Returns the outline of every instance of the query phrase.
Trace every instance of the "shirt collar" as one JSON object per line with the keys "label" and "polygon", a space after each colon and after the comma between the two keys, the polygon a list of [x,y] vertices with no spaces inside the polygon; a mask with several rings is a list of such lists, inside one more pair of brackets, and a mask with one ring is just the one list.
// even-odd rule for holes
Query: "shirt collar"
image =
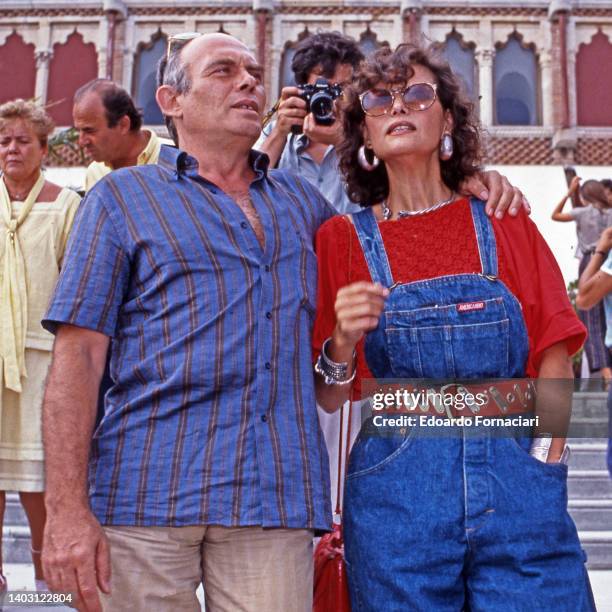
{"label": "shirt collar", "polygon": [[[198,170],[199,166],[197,160],[186,152],[174,147],[166,145],[162,145],[160,151],[158,164],[173,174],[175,179],[179,179],[181,175],[185,175],[194,178],[198,176]],[[266,177],[268,172],[269,164],[269,157],[265,153],[252,149],[249,155],[249,162],[256,174],[258,179]]]}
{"label": "shirt collar", "polygon": [[159,140],[156,134],[152,131],[148,130],[143,130],[148,132],[150,136],[146,146],[143,150],[139,155],[137,161],[137,165],[144,165],[150,163],[151,159],[159,148]]}

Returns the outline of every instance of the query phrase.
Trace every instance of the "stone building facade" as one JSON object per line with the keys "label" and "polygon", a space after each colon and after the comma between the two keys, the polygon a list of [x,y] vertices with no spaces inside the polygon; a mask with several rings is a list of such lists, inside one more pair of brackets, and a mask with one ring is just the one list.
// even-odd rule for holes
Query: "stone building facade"
{"label": "stone building facade", "polygon": [[72,97],[77,87],[95,76],[113,78],[132,93],[145,115],[145,123],[164,129],[153,97],[155,61],[165,52],[167,36],[188,31],[210,32],[223,31],[243,39],[265,66],[268,97],[271,104],[289,78],[292,49],[298,40],[320,29],[336,30],[356,38],[366,53],[382,44],[396,45],[404,41],[437,44],[463,79],[468,94],[474,99],[487,135],[487,162],[498,164],[574,163],[584,165],[612,165],[612,6],[608,0],[523,0],[520,4],[509,0],[190,0],[3,0],[0,10],[0,102],[15,97],[35,97],[46,104],[59,126],[69,126]]}

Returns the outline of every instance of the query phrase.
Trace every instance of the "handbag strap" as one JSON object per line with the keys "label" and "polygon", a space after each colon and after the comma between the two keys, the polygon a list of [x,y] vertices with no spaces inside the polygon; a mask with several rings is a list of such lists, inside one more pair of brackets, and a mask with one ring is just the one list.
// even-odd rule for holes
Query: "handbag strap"
{"label": "handbag strap", "polygon": [[[351,422],[353,403],[353,388],[351,384],[349,400],[347,425],[346,440],[346,445],[344,445],[344,403],[340,409],[340,420],[338,450],[338,464],[337,493],[335,514],[341,517],[342,511],[342,500],[347,471],[350,448],[351,432]],[[347,279],[347,284],[351,284],[353,230],[351,221],[346,216],[345,219],[349,226],[348,268]]]}

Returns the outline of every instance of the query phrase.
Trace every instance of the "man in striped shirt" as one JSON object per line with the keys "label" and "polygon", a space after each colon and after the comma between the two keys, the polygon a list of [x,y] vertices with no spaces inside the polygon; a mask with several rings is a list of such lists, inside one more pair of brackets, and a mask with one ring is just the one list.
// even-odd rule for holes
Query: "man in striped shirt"
{"label": "man in striped shirt", "polygon": [[[265,100],[261,68],[245,45],[225,34],[210,34],[170,48],[157,102],[172,121],[180,149],[162,147],[158,164],[122,169],[103,178],[81,203],[59,283],[43,324],[57,335],[44,408],[47,522],[43,554],[44,574],[53,590],[78,593],[83,610],[199,610],[195,589],[203,581],[208,610],[263,612],[310,611],[312,604],[312,535],[331,526],[328,460],[317,417],[311,359],[311,328],[316,302],[316,261],[312,243],[317,229],[334,211],[313,185],[283,170],[269,170],[267,157],[250,149],[259,135]],[[114,385],[106,396],[105,414],[91,441],[97,391],[111,336],[113,340],[111,371]]]}

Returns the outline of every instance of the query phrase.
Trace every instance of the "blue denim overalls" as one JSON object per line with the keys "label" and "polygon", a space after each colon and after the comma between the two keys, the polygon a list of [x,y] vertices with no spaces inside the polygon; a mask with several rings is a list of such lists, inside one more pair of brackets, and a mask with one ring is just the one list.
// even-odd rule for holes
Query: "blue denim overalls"
{"label": "blue denim overalls", "polygon": [[[493,436],[490,429],[455,428],[456,436],[436,437],[421,435],[415,426],[406,435],[368,436],[366,423],[351,453],[345,492],[345,549],[353,611],[389,612],[498,611],[589,611],[595,609],[575,525],[567,512],[567,465],[542,463],[528,455],[529,439]],[[494,233],[481,201],[472,200],[470,204],[482,267],[480,274],[458,274],[397,285],[390,292],[378,328],[366,336],[365,349],[367,364],[376,378],[473,378],[524,377],[528,350],[528,338],[519,302],[497,277],[497,255]],[[373,282],[393,288],[394,282],[376,219],[371,208],[352,216]],[[465,310],[457,305],[475,303],[479,307]]]}

